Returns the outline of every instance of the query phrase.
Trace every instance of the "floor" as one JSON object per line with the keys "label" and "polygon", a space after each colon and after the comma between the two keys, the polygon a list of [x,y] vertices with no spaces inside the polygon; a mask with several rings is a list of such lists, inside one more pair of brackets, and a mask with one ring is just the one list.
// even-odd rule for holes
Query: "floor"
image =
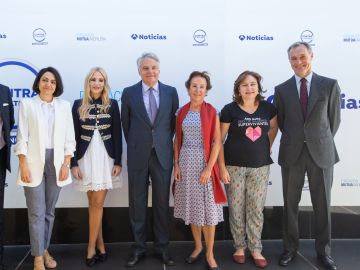
{"label": "floor", "polygon": [[[192,246],[192,242],[172,242],[170,246],[170,250],[174,258],[176,265],[172,267],[165,266],[157,259],[152,255],[150,244],[148,254],[146,258],[133,268],[135,270],[164,270],[168,269],[175,270],[186,269],[190,270],[201,269],[206,269],[204,261],[199,261],[193,265],[189,265],[184,262],[184,258],[191,252]],[[51,253],[58,261],[58,265],[57,270],[84,270],[89,269],[84,263],[86,244],[72,244],[70,245],[53,245],[49,248]],[[354,240],[332,240],[332,255],[336,262],[339,270],[356,270],[360,269],[360,239]],[[105,262],[96,264],[92,269],[102,269],[111,270],[128,269],[124,265],[131,251],[131,243],[107,244],[108,260]],[[33,259],[30,253],[29,246],[9,246],[5,248],[5,262],[7,269],[22,270],[31,270],[33,266]],[[295,261],[290,264],[286,269],[289,270],[310,270],[323,269],[318,263],[316,257],[313,240],[301,240],[299,251]],[[215,256],[219,265],[222,270],[249,269],[257,269],[248,257],[245,265],[238,265],[233,262],[231,257],[233,250],[232,241],[217,241],[215,245]],[[282,244],[280,240],[265,240],[263,243],[263,253],[270,263],[266,269],[285,269],[277,264],[278,257],[282,250]]]}

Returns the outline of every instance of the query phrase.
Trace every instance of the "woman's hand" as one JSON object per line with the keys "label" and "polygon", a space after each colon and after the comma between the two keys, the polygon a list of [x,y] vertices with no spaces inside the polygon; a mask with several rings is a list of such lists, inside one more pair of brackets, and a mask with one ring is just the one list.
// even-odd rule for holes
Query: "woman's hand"
{"label": "woman's hand", "polygon": [[31,177],[30,171],[29,169],[26,161],[20,163],[20,171],[21,181],[25,183],[30,183],[32,182]]}
{"label": "woman's hand", "polygon": [[178,163],[175,163],[174,168],[174,177],[175,181],[179,182],[181,179],[181,174],[180,167]]}
{"label": "woman's hand", "polygon": [[63,164],[60,169],[59,180],[62,181],[67,180],[69,176],[69,170],[70,170],[68,166],[66,166]]}
{"label": "woman's hand", "polygon": [[122,167],[119,165],[114,165],[112,169],[112,176],[117,176],[121,173]]}
{"label": "woman's hand", "polygon": [[71,171],[71,172],[75,179],[80,180],[78,181],[82,180],[82,175],[79,167],[77,166],[76,166],[72,168]]}
{"label": "woman's hand", "polygon": [[206,166],[201,173],[199,182],[204,185],[207,184],[211,176],[211,173],[212,169],[207,166]]}
{"label": "woman's hand", "polygon": [[226,168],[226,167],[219,169],[220,173],[220,177],[221,181],[225,184],[229,184],[230,182],[230,176],[227,169]]}

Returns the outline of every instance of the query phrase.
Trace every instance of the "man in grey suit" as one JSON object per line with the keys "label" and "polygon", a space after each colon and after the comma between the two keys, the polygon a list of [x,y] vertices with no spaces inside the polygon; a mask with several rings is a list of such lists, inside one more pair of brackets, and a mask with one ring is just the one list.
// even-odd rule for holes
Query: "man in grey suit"
{"label": "man in grey suit", "polygon": [[278,123],[282,134],[280,145],[278,162],[282,170],[284,208],[283,225],[283,241],[284,251],[279,260],[280,266],[286,266],[295,258],[299,244],[298,221],[298,207],[304,183],[305,174],[307,174],[315,219],[315,246],[319,261],[328,269],[335,270],[337,267],[330,255],[331,228],[330,209],[331,188],[333,180],[333,166],[339,159],[334,142],[334,137],[340,125],[340,89],[336,80],[317,75],[312,71],[311,64],[313,57],[312,49],[308,43],[302,42],[296,42],[289,47],[288,52],[289,60],[295,75],[283,83],[275,87],[275,104],[278,110]]}
{"label": "man in grey suit", "polygon": [[5,86],[0,84],[0,270],[6,269],[3,263],[3,252],[4,230],[4,195],[6,175],[6,170],[10,171],[10,159],[11,149],[10,132],[14,125],[14,113],[13,104],[9,88]]}
{"label": "man in grey suit", "polygon": [[140,261],[146,254],[146,216],[148,197],[149,176],[151,178],[152,196],[154,242],[155,254],[167,265],[171,266],[175,264],[168,251],[169,237],[169,196],[173,159],[173,137],[175,129],[175,114],[179,105],[177,92],[175,88],[159,82],[159,59],[154,53],[144,53],[137,61],[138,71],[142,81],[124,89],[121,100],[121,118],[124,134],[127,144],[127,154],[130,220],[135,241],[133,252],[125,266],[132,267]]}

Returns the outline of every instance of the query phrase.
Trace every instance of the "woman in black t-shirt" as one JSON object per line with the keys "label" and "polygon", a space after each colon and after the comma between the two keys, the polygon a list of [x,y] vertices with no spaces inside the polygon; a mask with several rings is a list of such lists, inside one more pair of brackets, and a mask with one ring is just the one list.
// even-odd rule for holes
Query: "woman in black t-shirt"
{"label": "woman in black t-shirt", "polygon": [[[255,265],[262,268],[267,267],[267,262],[261,253],[262,249],[261,238],[263,223],[263,210],[265,202],[269,172],[269,165],[273,163],[269,153],[278,130],[276,113],[276,108],[270,103],[264,100],[261,84],[261,77],[257,72],[245,71],[239,75],[234,84],[233,102],[228,104],[222,109],[220,120],[222,141],[226,140],[224,145],[219,155],[220,178],[231,183],[227,186],[230,226],[234,241],[236,250],[233,256],[234,261],[241,264],[245,263],[245,248],[249,248]],[[247,234],[248,243],[244,242]]]}

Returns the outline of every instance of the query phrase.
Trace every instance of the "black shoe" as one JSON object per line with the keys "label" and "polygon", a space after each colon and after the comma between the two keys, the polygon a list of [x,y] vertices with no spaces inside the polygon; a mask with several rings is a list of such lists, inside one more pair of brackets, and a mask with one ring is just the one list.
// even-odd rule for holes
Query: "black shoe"
{"label": "black shoe", "polygon": [[101,253],[100,250],[96,249],[96,252],[98,259],[99,262],[105,262],[107,259],[107,253],[105,252],[106,253]]}
{"label": "black shoe", "polygon": [[337,270],[337,267],[333,259],[330,255],[318,255],[318,259],[326,269],[331,270]]}
{"label": "black shoe", "polygon": [[219,266],[211,267],[207,261],[206,260],[206,265],[208,270],[221,270],[221,268]]}
{"label": "black shoe", "polygon": [[87,258],[86,256],[86,264],[88,267],[92,267],[93,266],[97,263],[98,259],[98,257],[96,253],[90,258]]}
{"label": "black shoe", "polygon": [[280,257],[278,262],[280,266],[288,266],[291,261],[294,260],[295,257],[297,253],[295,252],[297,251],[285,251]]}
{"label": "black shoe", "polygon": [[201,258],[203,254],[203,250],[201,250],[199,254],[197,256],[193,257],[191,255],[186,258],[185,257],[185,262],[189,263],[187,264],[192,264],[196,262]]}
{"label": "black shoe", "polygon": [[145,258],[145,253],[140,254],[134,253],[130,256],[130,257],[126,263],[126,267],[133,267],[144,258]]}
{"label": "black shoe", "polygon": [[156,253],[155,256],[162,261],[162,263],[168,266],[174,266],[175,264],[175,263],[173,259],[169,253],[168,252],[165,252],[161,253]]}

